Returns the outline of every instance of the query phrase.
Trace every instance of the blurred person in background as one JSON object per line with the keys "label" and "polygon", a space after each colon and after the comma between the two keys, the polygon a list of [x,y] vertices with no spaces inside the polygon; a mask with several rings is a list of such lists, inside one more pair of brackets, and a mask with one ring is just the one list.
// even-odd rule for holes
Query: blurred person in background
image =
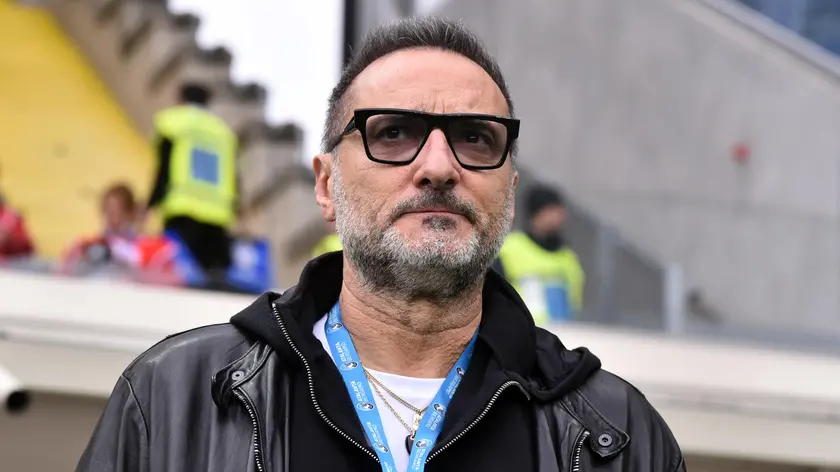
{"label": "blurred person in background", "polygon": [[116,183],[107,188],[103,193],[100,202],[100,208],[103,221],[102,237],[119,237],[130,240],[135,238],[137,234],[138,218],[138,205],[133,191],[126,183]]}
{"label": "blurred person in background", "polygon": [[74,243],[65,254],[62,265],[62,272],[73,272],[82,264],[89,266],[111,264],[123,265],[133,267],[138,264],[139,258],[134,247],[137,236],[138,214],[138,206],[133,191],[126,183],[116,183],[106,188],[101,195],[99,202],[99,209],[102,221],[102,228],[96,236],[86,237]]}
{"label": "blurred person in background", "polygon": [[569,350],[551,333],[537,326],[509,284],[489,268],[512,224],[517,175],[511,154],[520,129],[502,72],[476,36],[459,23],[435,18],[411,18],[374,29],[355,52],[329,99],[322,152],[312,160],[316,176],[315,197],[325,220],[334,221],[345,251],[322,256],[306,265],[298,285],[281,295],[267,293],[223,325],[207,326],[167,338],[136,359],[119,378],[77,472],[173,472],[217,470],[304,471],[533,471],[684,472],[681,452],[667,425],[637,389],[600,368],[600,360],[584,348]]}
{"label": "blurred person in background", "polygon": [[99,209],[102,220],[102,231],[95,236],[83,239],[73,244],[64,257],[60,269],[64,274],[111,266],[115,269],[128,269],[124,274],[135,280],[144,280],[169,284],[174,283],[172,275],[172,250],[163,238],[143,235],[138,231],[139,221],[139,206],[132,190],[126,183],[117,183],[111,185],[104,190],[100,199]]}
{"label": "blurred person in background", "polygon": [[328,232],[314,247],[311,254],[311,258],[315,258],[322,255],[330,252],[341,251],[342,247],[340,239],[335,230],[335,221],[327,221],[325,224]]}
{"label": "blurred person in background", "polygon": [[155,207],[163,219],[164,230],[167,234],[176,236],[189,250],[192,256],[211,280],[222,281],[231,263],[231,237],[229,233],[236,221],[236,168],[237,136],[225,122],[207,109],[212,94],[206,87],[196,84],[185,84],[180,91],[181,104],[161,111],[155,117],[155,146],[158,162],[158,169],[146,211]]}
{"label": "blurred person in background", "polygon": [[0,262],[6,259],[26,257],[31,256],[35,252],[34,245],[30,236],[27,230],[23,216],[10,205],[6,201],[1,190],[0,193]]}
{"label": "blurred person in background", "polygon": [[585,276],[577,256],[564,237],[563,229],[567,216],[567,211],[563,197],[559,191],[547,186],[536,186],[527,193],[525,207],[529,227],[523,232],[512,232],[506,239],[494,268],[507,278],[523,299],[537,324],[568,320],[581,310],[582,304]]}

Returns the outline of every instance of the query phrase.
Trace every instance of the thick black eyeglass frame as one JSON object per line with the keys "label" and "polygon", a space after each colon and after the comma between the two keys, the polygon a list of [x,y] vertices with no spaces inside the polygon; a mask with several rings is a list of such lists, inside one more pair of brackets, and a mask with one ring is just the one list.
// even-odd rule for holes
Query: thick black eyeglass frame
{"label": "thick black eyeglass frame", "polygon": [[[431,133],[435,129],[440,129],[444,134],[448,144],[458,162],[464,169],[473,170],[490,170],[497,169],[503,166],[513,145],[519,134],[520,123],[518,119],[486,114],[442,114],[421,112],[413,110],[386,108],[366,108],[354,110],[354,115],[340,134],[333,139],[330,148],[330,152],[339,144],[344,137],[357,130],[360,132],[367,157],[373,162],[391,165],[400,166],[411,164],[421,152]],[[423,119],[427,123],[426,133],[415,153],[410,159],[398,161],[379,160],[371,154],[368,144],[366,129],[367,120],[371,117],[384,114],[410,116]],[[450,123],[464,120],[465,119],[477,119],[499,123],[505,126],[507,135],[503,153],[498,163],[487,166],[479,166],[464,164],[460,159],[449,137],[448,127]]]}

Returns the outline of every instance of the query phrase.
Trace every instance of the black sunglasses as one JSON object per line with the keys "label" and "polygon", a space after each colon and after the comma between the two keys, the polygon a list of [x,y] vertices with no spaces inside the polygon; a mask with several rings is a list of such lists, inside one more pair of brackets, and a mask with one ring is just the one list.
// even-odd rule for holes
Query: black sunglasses
{"label": "black sunglasses", "polygon": [[451,149],[461,167],[471,170],[487,170],[499,168],[503,165],[519,133],[520,122],[516,119],[484,114],[438,114],[399,109],[357,109],[342,133],[331,140],[329,151],[333,150],[343,138],[356,130],[360,131],[367,157],[374,162],[395,165],[408,165],[418,156],[433,129],[441,129]]}

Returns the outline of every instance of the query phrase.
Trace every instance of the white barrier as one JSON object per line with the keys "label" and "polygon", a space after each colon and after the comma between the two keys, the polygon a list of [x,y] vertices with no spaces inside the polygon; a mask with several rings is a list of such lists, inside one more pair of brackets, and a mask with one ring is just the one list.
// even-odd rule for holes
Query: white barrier
{"label": "white barrier", "polygon": [[[623,332],[596,326],[575,324],[552,327],[568,347],[586,345],[602,359],[603,366],[638,386],[668,421],[686,453],[821,466],[840,467],[840,358],[676,338],[652,333]],[[94,281],[83,281],[0,271],[0,362],[30,389],[107,397],[121,371],[138,353],[167,335],[202,325],[224,322],[254,299],[250,296],[232,295]]]}
{"label": "white barrier", "polygon": [[255,296],[225,294],[165,287],[147,286],[101,280],[81,280],[5,271],[0,271],[0,363],[13,371],[29,389],[102,396],[108,395],[122,370],[139,354],[168,335],[199,326],[227,322],[231,316],[248,305]]}
{"label": "white barrier", "polygon": [[616,331],[594,326],[570,325],[554,327],[553,331],[569,346],[585,345],[600,357],[604,367],[636,385],[657,408],[670,425],[684,450],[693,454],[827,467],[840,467],[840,384],[840,358],[802,354],[796,352],[670,337],[654,334]]}

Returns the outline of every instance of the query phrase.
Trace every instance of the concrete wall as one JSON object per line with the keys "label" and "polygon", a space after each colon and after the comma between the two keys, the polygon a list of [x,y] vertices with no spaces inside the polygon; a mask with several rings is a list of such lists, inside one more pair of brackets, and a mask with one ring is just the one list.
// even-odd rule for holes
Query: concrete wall
{"label": "concrete wall", "polygon": [[[785,50],[772,41],[697,0],[518,0],[451,0],[440,11],[447,16],[465,19],[483,38],[500,61],[508,79],[523,124],[520,153],[526,165],[567,188],[574,197],[621,228],[623,234],[665,260],[675,260],[685,267],[688,283],[701,287],[708,303],[719,308],[729,321],[840,330],[840,232],[838,228],[838,178],[840,166],[840,78]],[[740,141],[752,146],[751,161],[737,165],[731,157],[732,146]]]}
{"label": "concrete wall", "polygon": [[20,416],[6,416],[0,413],[0,470],[19,472],[37,472],[47,470],[58,472],[69,472],[74,470],[100,416],[105,403],[104,399],[52,394],[38,394],[33,396],[31,408]]}

